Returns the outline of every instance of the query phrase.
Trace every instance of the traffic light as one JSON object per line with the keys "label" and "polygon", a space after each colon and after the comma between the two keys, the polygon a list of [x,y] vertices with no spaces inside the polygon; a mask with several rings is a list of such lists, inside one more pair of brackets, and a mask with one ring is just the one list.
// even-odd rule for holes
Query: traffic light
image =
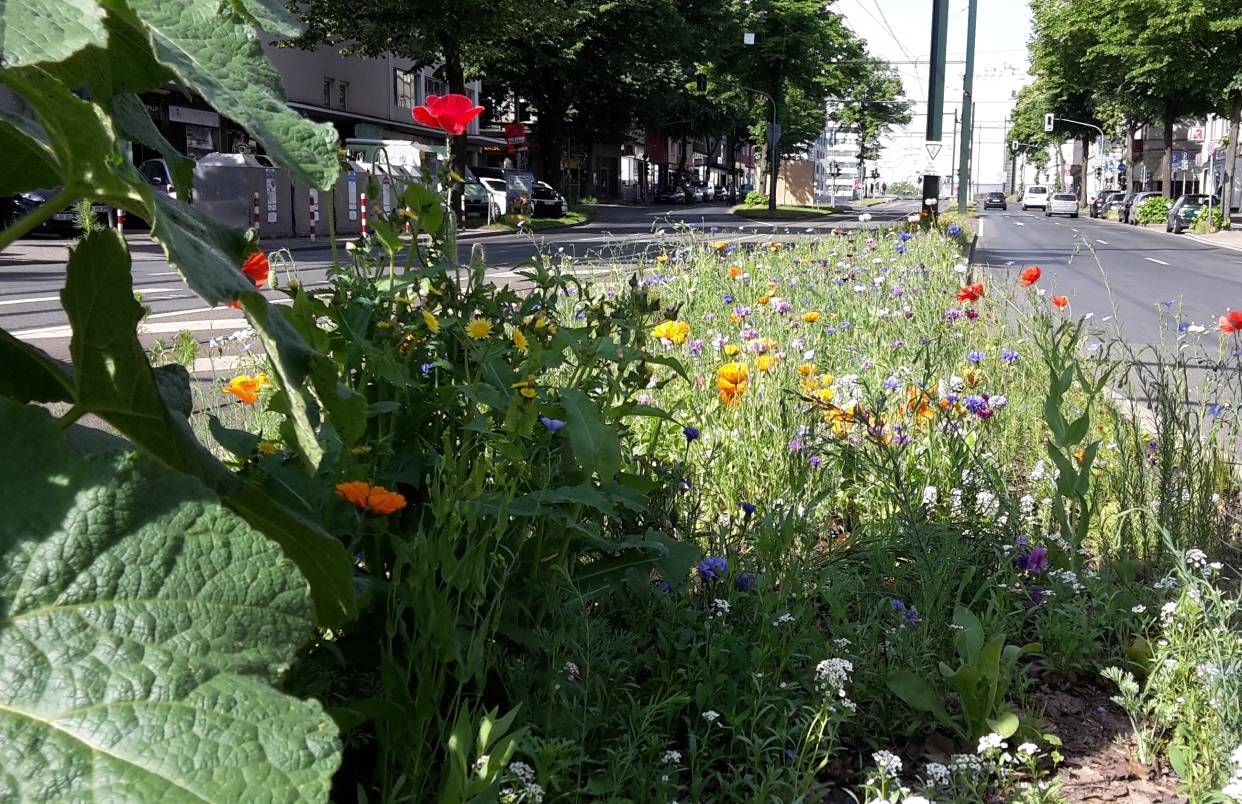
{"label": "traffic light", "polygon": [[1044,116],[1044,132],[1052,132],[1054,129],[1055,117],[1054,113],[1046,113]]}
{"label": "traffic light", "polygon": [[1020,148],[1021,143],[1017,140],[1013,140],[1011,143],[1011,151],[1016,153]]}
{"label": "traffic light", "polygon": [[697,91],[701,93],[706,93],[707,89],[707,76],[702,73],[697,73],[695,77]]}

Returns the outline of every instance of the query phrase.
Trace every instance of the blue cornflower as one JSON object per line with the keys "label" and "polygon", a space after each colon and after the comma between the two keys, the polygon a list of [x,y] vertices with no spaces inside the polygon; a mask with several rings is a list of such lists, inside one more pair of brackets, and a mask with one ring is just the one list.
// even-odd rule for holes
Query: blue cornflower
{"label": "blue cornflower", "polygon": [[899,238],[902,243],[907,242],[911,239],[911,235],[907,232],[900,232]]}
{"label": "blue cornflower", "polygon": [[1187,321],[1182,321],[1178,323],[1177,331],[1180,333],[1185,333],[1188,329],[1191,323]]}
{"label": "blue cornflower", "polygon": [[739,574],[735,580],[735,587],[740,591],[748,591],[754,586],[756,578],[754,574],[748,571],[744,571]]}
{"label": "blue cornflower", "polygon": [[740,505],[746,517],[750,517],[754,515],[756,508],[755,504],[748,502],[744,502]]}
{"label": "blue cornflower", "polygon": [[967,358],[969,362],[977,364],[982,362],[986,355],[984,351],[979,350],[975,350],[968,353]]}
{"label": "blue cornflower", "polygon": [[683,429],[683,434],[687,442],[692,442],[700,438],[700,431],[696,428],[692,426],[688,426]]}
{"label": "blue cornflower", "polygon": [[899,244],[895,247],[895,251],[898,253],[903,253],[906,251],[906,247],[903,245]]}
{"label": "blue cornflower", "polygon": [[1218,416],[1222,414],[1224,408],[1222,404],[1216,403],[1212,403],[1207,406],[1206,411],[1209,416]]}
{"label": "blue cornflower", "polygon": [[725,304],[730,304],[734,302],[734,296],[730,293],[725,293],[723,296],[723,300]]}
{"label": "blue cornflower", "polygon": [[566,422],[562,420],[552,418],[545,416],[540,416],[540,422],[546,429],[552,432],[555,432],[565,426]]}
{"label": "blue cornflower", "polygon": [[965,408],[973,413],[977,413],[987,407],[987,402],[982,396],[976,395],[969,395],[962,401]]}
{"label": "blue cornflower", "polygon": [[896,391],[900,386],[900,382],[896,376],[891,376],[884,382],[883,387],[889,391]]}
{"label": "blue cornflower", "polygon": [[1020,361],[1021,357],[1017,351],[1009,349],[1006,349],[1001,351],[1001,358],[1007,363],[1012,364]]}
{"label": "blue cornflower", "polygon": [[423,376],[428,376],[434,368],[434,363],[423,363],[420,367]]}
{"label": "blue cornflower", "polygon": [[851,324],[849,321],[841,321],[839,324],[839,328],[843,330],[850,328]]}
{"label": "blue cornflower", "polygon": [[947,228],[947,233],[951,236],[955,236],[962,231],[961,227],[957,224],[952,224]]}
{"label": "blue cornflower", "polygon": [[696,566],[699,576],[708,582],[714,582],[720,580],[728,575],[728,561],[722,556],[709,556],[699,561]]}

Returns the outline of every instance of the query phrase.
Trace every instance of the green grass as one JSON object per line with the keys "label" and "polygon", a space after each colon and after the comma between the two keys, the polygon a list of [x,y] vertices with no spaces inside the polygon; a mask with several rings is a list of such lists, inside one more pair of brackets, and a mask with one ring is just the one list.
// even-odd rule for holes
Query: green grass
{"label": "green grass", "polygon": [[[570,207],[569,211],[563,216],[559,218],[550,218],[540,217],[523,219],[518,216],[505,216],[503,220],[487,224],[469,226],[467,231],[508,232],[516,232],[520,230],[538,230],[558,228],[586,223],[593,219],[595,215],[595,205],[576,205]],[[523,221],[524,225],[518,225]]]}
{"label": "green grass", "polygon": [[753,205],[741,204],[731,208],[734,214],[753,219],[770,220],[802,220],[816,218],[843,211],[840,207],[823,206],[819,207],[792,205],[778,205],[775,212],[770,211],[766,205]]}

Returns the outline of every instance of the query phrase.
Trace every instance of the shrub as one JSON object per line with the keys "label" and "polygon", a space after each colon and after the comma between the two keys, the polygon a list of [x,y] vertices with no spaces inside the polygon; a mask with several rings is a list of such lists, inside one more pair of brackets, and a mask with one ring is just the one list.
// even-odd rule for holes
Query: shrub
{"label": "shrub", "polygon": [[753,190],[747,193],[744,203],[748,206],[763,206],[767,205],[769,198],[767,193],[757,190]]}
{"label": "shrub", "polygon": [[1170,206],[1170,200],[1163,196],[1153,196],[1144,200],[1137,212],[1137,221],[1141,224],[1162,224],[1166,222]]}
{"label": "shrub", "polygon": [[1218,204],[1213,204],[1210,217],[1207,205],[1199,208],[1195,216],[1193,224],[1193,230],[1198,233],[1207,233],[1230,228],[1230,221]]}

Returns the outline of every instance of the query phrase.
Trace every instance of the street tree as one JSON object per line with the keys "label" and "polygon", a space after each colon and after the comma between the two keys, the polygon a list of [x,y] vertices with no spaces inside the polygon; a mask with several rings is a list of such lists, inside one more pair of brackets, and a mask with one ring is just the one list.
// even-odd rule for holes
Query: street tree
{"label": "street tree", "polygon": [[855,68],[851,97],[835,104],[834,117],[841,123],[854,127],[858,134],[859,145],[857,176],[864,177],[865,160],[879,158],[881,138],[894,127],[908,124],[912,120],[910,103],[902,100],[903,88],[901,79],[891,65],[880,60],[865,60]]}

